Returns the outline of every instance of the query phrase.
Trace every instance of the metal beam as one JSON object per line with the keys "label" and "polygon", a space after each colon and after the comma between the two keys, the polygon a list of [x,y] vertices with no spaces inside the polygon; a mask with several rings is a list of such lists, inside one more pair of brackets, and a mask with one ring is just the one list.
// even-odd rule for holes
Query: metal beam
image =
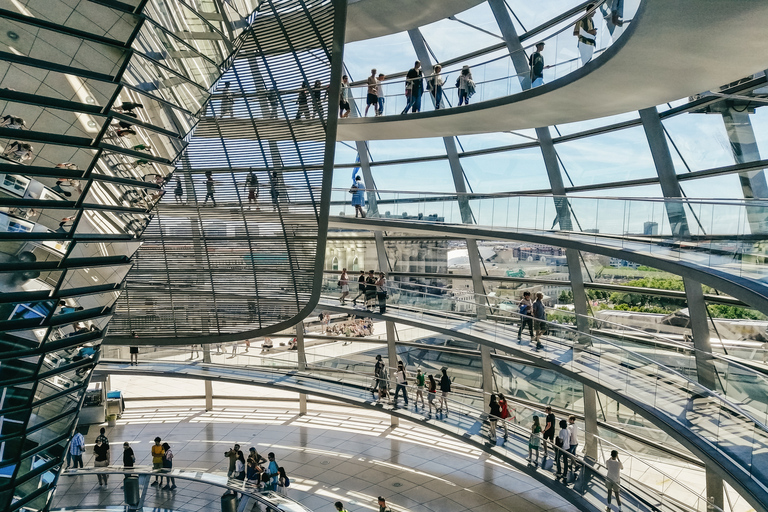
{"label": "metal beam", "polygon": [[[388,321],[385,322],[386,328],[388,355],[389,378],[391,383],[394,380],[397,367],[396,332],[396,328],[394,322]],[[399,425],[399,418],[393,415],[391,417],[391,426],[395,427]],[[389,383],[388,388],[389,390]]]}
{"label": "metal beam", "polygon": [[529,66],[527,57],[506,6],[504,0],[488,0],[488,4],[495,18],[509,53],[523,90],[528,90],[531,86],[531,82],[529,72]]}
{"label": "metal beam", "polygon": [[[683,198],[667,141],[656,107],[650,107],[639,111],[642,124],[645,132],[664,197],[669,198]],[[683,237],[688,237],[690,233],[683,203],[670,202],[665,204],[671,230],[674,236]]]}

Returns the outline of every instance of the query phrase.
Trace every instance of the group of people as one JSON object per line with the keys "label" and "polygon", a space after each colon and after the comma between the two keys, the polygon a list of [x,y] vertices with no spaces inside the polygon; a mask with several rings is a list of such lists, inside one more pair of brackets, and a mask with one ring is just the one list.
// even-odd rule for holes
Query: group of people
{"label": "group of people", "polygon": [[[383,314],[386,312],[387,288],[386,276],[383,272],[375,273],[374,270],[369,270],[367,274],[362,269],[357,279],[358,283],[358,293],[352,300],[353,306],[357,306],[358,299],[363,297],[366,309],[373,312],[377,304],[379,308],[379,314]],[[349,276],[346,268],[344,268],[337,284],[341,289],[340,303],[345,306],[349,291]]]}
{"label": "group of people", "polygon": [[352,337],[366,337],[374,334],[374,328],[373,321],[369,318],[356,319],[353,317],[345,321],[333,324],[327,326],[325,333],[330,335]]}
{"label": "group of people", "polygon": [[544,348],[541,342],[541,336],[547,331],[546,314],[545,306],[542,301],[543,297],[543,293],[537,291],[535,300],[531,302],[531,292],[525,291],[519,305],[518,312],[520,316],[520,324],[518,332],[518,343],[522,343],[522,334],[527,325],[532,343],[535,342],[534,350],[540,350]]}
{"label": "group of people", "polygon": [[[428,410],[427,417],[431,418],[434,405],[436,415],[449,415],[448,398],[451,391],[452,383],[451,379],[447,374],[447,367],[442,367],[440,376],[424,374],[419,367],[414,377],[415,385],[414,411],[418,411],[419,401],[423,411],[425,407],[425,395],[426,393]],[[409,405],[408,388],[410,378],[403,361],[398,361],[394,379],[395,385],[394,397],[390,392],[390,382],[389,371],[381,356],[377,354],[374,369],[374,380],[370,390],[373,398],[380,402],[385,400],[397,410],[399,397],[402,393],[405,408]],[[438,387],[441,392],[438,396]]]}
{"label": "group of people", "polygon": [[290,485],[290,480],[286,473],[285,469],[277,464],[274,452],[269,452],[266,459],[258,453],[255,447],[250,447],[247,459],[239,444],[235,445],[223,455],[229,460],[228,477],[255,485],[260,489],[269,490],[287,494],[287,489]]}
{"label": "group of people", "polygon": [[[254,171],[250,170],[243,183],[243,186],[248,192],[247,200],[249,205],[254,205],[255,209],[259,210],[258,203],[259,191],[260,187],[258,178]],[[277,171],[268,172],[269,181],[270,195],[274,207],[277,211],[280,194],[285,195],[285,192],[280,190],[285,188],[283,181]],[[217,182],[213,177],[212,171],[205,171],[205,182],[206,194],[204,199],[203,206],[207,205],[209,198],[215,208],[216,206],[216,199],[215,197]],[[184,188],[180,177],[177,177],[174,189],[174,194],[176,203],[183,204]]]}

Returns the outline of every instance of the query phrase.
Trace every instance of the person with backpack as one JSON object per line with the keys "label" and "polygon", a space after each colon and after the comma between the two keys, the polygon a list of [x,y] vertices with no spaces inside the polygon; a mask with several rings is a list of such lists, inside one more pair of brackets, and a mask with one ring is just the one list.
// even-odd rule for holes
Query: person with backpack
{"label": "person with backpack", "polygon": [[606,512],[611,512],[611,497],[612,493],[615,494],[619,512],[621,512],[620,487],[620,472],[624,469],[622,464],[618,457],[618,450],[611,450],[611,458],[605,462],[607,473],[606,481],[607,493],[607,501]]}
{"label": "person with backpack", "polygon": [[458,106],[464,104],[468,105],[470,96],[474,93],[474,83],[470,69],[468,65],[464,65],[460,74],[456,81],[456,87],[458,91]]}
{"label": "person with backpack", "polygon": [[378,390],[379,396],[378,400],[381,401],[386,397],[391,404],[391,397],[388,391],[388,370],[386,365],[382,364],[379,371],[378,376]]}
{"label": "person with backpack", "polygon": [[72,439],[70,446],[69,453],[71,457],[74,468],[83,468],[83,460],[82,455],[85,451],[84,436],[77,430]]}
{"label": "person with backpack", "polygon": [[285,471],[284,467],[278,467],[278,478],[277,491],[287,497],[287,489],[290,485],[290,480]]}
{"label": "person with backpack", "polygon": [[396,377],[396,388],[394,396],[394,408],[397,408],[397,403],[400,392],[402,391],[405,405],[406,409],[408,405],[408,396],[406,387],[407,385],[407,378],[405,369],[404,365],[402,361],[400,361],[397,366]]}
{"label": "person with backpack", "polygon": [[[169,444],[167,442],[162,444],[164,452],[162,459],[163,459],[163,471],[168,472],[172,470],[173,465],[172,460],[174,455]],[[162,488],[165,490],[172,490],[176,489],[175,478],[167,476],[166,479],[166,485]],[[162,476],[161,478],[161,485],[162,483]]]}
{"label": "person with backpack", "polygon": [[439,110],[441,108],[441,104],[443,93],[444,80],[441,75],[442,67],[438,64],[433,67],[433,73],[428,81],[428,86],[434,101],[435,106],[435,110]]}
{"label": "person with backpack", "polygon": [[133,450],[130,446],[128,442],[124,442],[123,447],[124,447],[123,456],[123,466],[126,468],[132,468],[135,463],[135,455]]}
{"label": "person with backpack", "polygon": [[531,339],[532,340],[534,339],[533,326],[533,318],[530,316],[532,312],[532,303],[530,299],[531,293],[527,291],[523,293],[523,297],[519,304],[518,314],[519,313],[521,323],[518,332],[518,343],[522,342],[522,333],[527,324]]}
{"label": "person with backpack", "polygon": [[365,293],[366,309],[372,312],[375,307],[377,300],[377,286],[376,288],[377,279],[375,275],[373,270],[369,270],[368,274],[365,280]]}
{"label": "person with backpack", "polygon": [[342,502],[338,501],[334,504],[337,512],[348,512],[344,507]]}
{"label": "person with backpack", "polygon": [[[556,439],[555,438],[556,454],[555,458],[556,466],[556,478],[561,478],[563,483],[568,482],[566,480],[569,468],[569,457],[568,453],[570,450],[570,433],[568,429],[568,424],[566,420],[561,420],[559,423],[560,430]],[[561,467],[561,460],[564,460],[564,465]]]}
{"label": "person with backpack", "polygon": [[275,454],[269,451],[268,456],[269,463],[267,468],[266,473],[269,479],[266,486],[267,490],[275,491],[277,487],[279,476],[279,467],[276,462],[275,458]]}
{"label": "person with backpack", "polygon": [[[97,439],[93,450],[95,455],[94,463],[94,467],[107,467],[109,464],[109,445],[104,443],[101,439]],[[107,485],[109,475],[107,474],[97,473],[99,485]]]}
{"label": "person with backpack", "polygon": [[501,417],[501,408],[497,400],[496,394],[491,394],[489,404],[489,413],[488,418],[490,429],[490,434],[489,436],[491,441],[495,446],[497,439],[497,431],[496,433],[497,422]]}
{"label": "person with backpack", "polygon": [[[379,272],[378,278],[376,282],[376,295],[378,300],[379,310],[379,314],[385,314],[386,310],[387,291],[386,284],[386,277],[383,272]],[[406,406],[407,404],[407,398],[406,400]]]}

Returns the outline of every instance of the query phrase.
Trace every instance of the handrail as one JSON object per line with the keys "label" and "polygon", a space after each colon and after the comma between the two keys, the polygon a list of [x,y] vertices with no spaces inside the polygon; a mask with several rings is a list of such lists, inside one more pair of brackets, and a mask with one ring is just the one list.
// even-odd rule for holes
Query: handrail
{"label": "handrail", "polygon": [[72,468],[61,471],[60,476],[72,477],[88,475],[112,474],[137,475],[148,477],[155,476],[174,478],[206,484],[226,489],[230,491],[240,493],[267,506],[269,510],[285,510],[280,507],[280,502],[289,503],[293,512],[297,509],[311,512],[311,510],[302,504],[286,496],[280,495],[273,491],[261,491],[259,487],[248,482],[230,478],[225,473],[196,468],[179,468],[154,470],[152,466],[136,466],[130,467],[110,465],[105,467],[83,468]]}
{"label": "handrail", "polygon": [[[370,387],[368,383],[374,376],[344,369],[335,369],[335,372],[347,376],[342,378],[333,378],[314,374],[318,370],[309,369],[305,371],[275,371],[271,368],[267,369],[262,367],[249,367],[253,370],[265,372],[269,374],[301,378],[303,383],[309,378],[321,383],[338,384],[349,388],[356,389],[359,395],[365,396]],[[440,422],[464,432],[479,421],[484,429],[489,416],[484,410],[473,407],[470,403],[478,403],[476,395],[464,395],[454,390],[449,397],[450,414],[464,416],[470,422],[454,424],[448,416]],[[621,450],[633,461],[661,475],[668,481],[674,482],[681,488],[691,493],[692,496],[706,503],[708,499],[700,493],[692,489],[687,485],[649,463],[627,451]],[[552,448],[554,453],[559,453],[564,457],[571,460],[571,464],[576,464],[584,468],[593,471],[602,478],[606,476],[596,470],[603,466],[597,461],[589,460],[566,451],[549,443],[548,447]],[[524,425],[510,421],[506,421],[511,435],[519,437],[523,447],[526,447],[531,432]],[[499,446],[493,444],[492,449],[498,453],[504,454],[508,457],[517,456],[512,445],[503,444]],[[626,473],[624,478],[645,489],[649,488]],[[195,363],[195,366],[202,368],[214,368],[222,366],[211,363]],[[521,409],[535,414],[537,411],[520,403]],[[391,389],[394,378],[390,373],[387,383],[387,389]],[[484,405],[489,394],[480,392],[483,399],[479,402]],[[379,405],[385,412],[394,409],[389,405]],[[455,399],[456,396],[467,396],[469,402]],[[688,505],[681,505],[690,510],[696,510],[699,508]],[[665,497],[664,491],[649,490]],[[590,433],[597,439],[603,440],[596,433]],[[408,385],[409,391],[413,391],[414,385]],[[516,403],[512,396],[509,402]],[[519,409],[516,405],[514,411],[516,414]],[[352,382],[348,382],[349,376],[353,378]],[[135,371],[141,371],[137,367]],[[242,368],[248,370],[247,366]],[[370,400],[363,398],[366,402]],[[411,413],[406,413],[409,417]]]}
{"label": "handrail", "polygon": [[[589,322],[593,321],[609,325],[644,336],[650,336],[656,340],[679,348],[692,353],[702,352],[691,346],[672,339],[636,328],[589,316],[584,316],[572,311],[544,306],[545,310],[573,316],[576,322],[581,318]],[[439,300],[466,304],[468,301],[460,301],[451,295],[452,289],[444,288],[428,285],[418,285],[424,288],[433,288],[444,290],[446,294],[437,294],[421,291],[416,291],[401,287],[390,281],[386,286],[388,290],[396,289],[410,295],[415,294],[432,297]],[[768,384],[768,377],[762,372],[716,353],[704,352],[704,356],[722,361],[729,366],[733,366],[746,373]],[[472,297],[484,299],[486,304],[478,303],[477,299],[473,302],[477,308],[492,308],[489,301],[498,301],[498,297],[471,292]],[[545,322],[549,325],[570,331],[576,336],[587,334],[565,324]],[[530,318],[534,317],[522,315],[518,312],[510,311],[510,315],[519,322],[523,317]],[[628,350],[603,338],[588,334],[592,337],[620,348],[624,351]],[[758,421],[745,412],[746,416],[758,423],[768,432],[768,428],[764,421]],[[727,397],[716,390],[709,390],[718,396]],[[511,299],[511,303],[519,305],[522,301]],[[654,361],[654,364],[667,368],[662,364]],[[684,377],[700,386],[702,384]],[[424,310],[432,312],[441,310]],[[329,274],[337,271],[330,271]]]}
{"label": "handrail", "polygon": [[[589,333],[582,332],[566,325],[543,320],[537,320],[547,325],[571,332],[575,338],[587,338],[609,346],[623,353],[630,353],[632,357],[642,361],[651,366],[662,369],[668,375],[673,375],[687,383],[692,389],[690,394],[708,397],[729,407],[732,411],[737,412],[750,420],[758,428],[768,434],[768,426],[762,421],[755,418],[753,414],[743,409],[742,405],[732,401],[726,396],[721,395],[715,391],[708,388],[678,371],[641,354],[633,352],[622,346]],[[434,315],[441,315],[447,318],[455,317],[444,311],[415,308],[405,308],[419,312]],[[583,349],[587,350],[588,346],[581,342]],[[399,306],[392,306],[388,304],[388,307],[403,309]],[[441,299],[450,301],[452,298],[441,297]],[[466,321],[466,318],[458,317],[461,321]],[[747,368],[750,373],[755,372]],[[339,300],[333,296],[334,301]],[[698,390],[696,394],[693,389]],[[326,295],[325,299],[330,299]],[[500,322],[492,321],[497,324]]]}

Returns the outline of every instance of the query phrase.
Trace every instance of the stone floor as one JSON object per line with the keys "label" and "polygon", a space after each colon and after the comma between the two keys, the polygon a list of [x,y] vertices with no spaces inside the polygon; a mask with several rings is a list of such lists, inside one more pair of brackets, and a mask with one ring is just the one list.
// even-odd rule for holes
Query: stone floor
{"label": "stone floor", "polygon": [[[203,401],[195,398],[129,401],[126,411],[115,427],[107,428],[113,461],[122,459],[122,442],[130,442],[136,454],[136,464],[151,464],[149,449],[155,436],[159,436],[173,447],[175,468],[227,471],[227,463],[222,454],[236,442],[246,451],[252,445],[261,453],[273,452],[292,480],[288,495],[314,511],[334,511],[333,502],[341,500],[350,512],[378,509],[375,498],[383,495],[394,512],[469,512],[576,510],[573,506],[534,480],[475,449],[414,424],[403,422],[397,427],[390,426],[390,416],[365,410],[325,403],[309,402],[308,415],[300,416],[295,396],[241,386],[216,384],[216,395],[259,392],[259,398],[251,400],[216,400],[212,411],[204,412]],[[98,487],[95,476],[63,477],[54,499],[54,509],[65,507],[103,507],[122,504],[121,478],[114,475],[106,487]],[[219,510],[220,490],[197,483],[178,481],[174,492],[150,488],[144,508],[186,511]],[[113,387],[128,390],[127,398],[158,396],[160,389],[167,396],[177,389],[180,395],[188,394],[193,383],[170,379],[152,382],[148,379],[124,378],[113,382]],[[86,438],[89,451],[99,431],[96,425],[90,428]],[[84,464],[93,466],[92,456],[89,452]]]}

